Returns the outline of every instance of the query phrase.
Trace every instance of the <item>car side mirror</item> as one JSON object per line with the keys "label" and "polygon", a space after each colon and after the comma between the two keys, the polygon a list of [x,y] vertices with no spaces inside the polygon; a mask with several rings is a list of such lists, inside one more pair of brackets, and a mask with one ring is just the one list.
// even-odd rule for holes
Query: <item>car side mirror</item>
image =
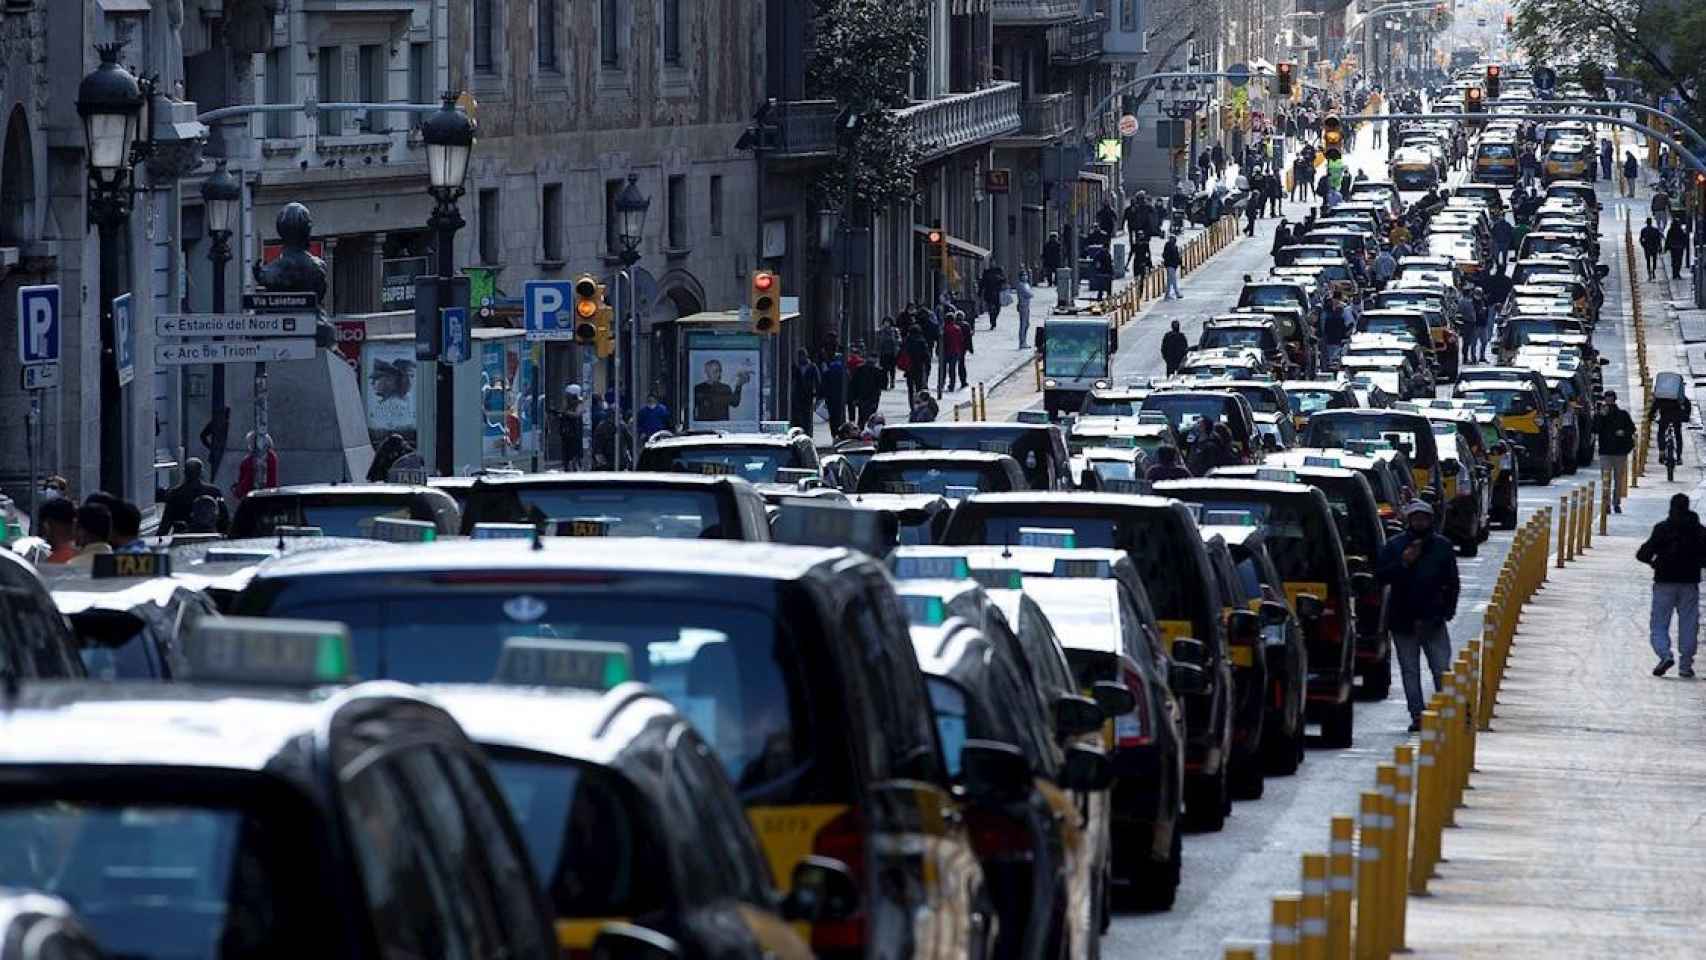
{"label": "car side mirror", "polygon": [[1295,599],[1295,604],[1299,617],[1306,620],[1314,620],[1320,618],[1324,613],[1324,603],[1320,598],[1312,594],[1299,594]]}
{"label": "car side mirror", "polygon": [[1135,693],[1122,683],[1111,681],[1098,681],[1092,685],[1091,695],[1107,717],[1123,716],[1133,711],[1137,705]]}
{"label": "car side mirror", "polygon": [[600,927],[591,951],[593,960],[680,960],[686,955],[682,945],[669,936],[636,924],[613,922]]}
{"label": "car side mirror", "polygon": [[1262,624],[1270,626],[1274,626],[1286,623],[1290,616],[1290,610],[1285,603],[1275,600],[1262,600],[1259,606],[1259,614]]}
{"label": "car side mirror", "polygon": [[1189,637],[1175,639],[1171,645],[1170,651],[1172,659],[1177,662],[1195,665],[1201,667],[1207,663],[1207,647],[1202,641]]}
{"label": "car side mirror", "polygon": [[781,907],[782,917],[788,921],[817,922],[845,919],[858,911],[859,891],[848,866],[840,860],[809,854],[799,861],[793,870],[791,888]]}
{"label": "car side mirror", "polygon": [[1229,635],[1235,638],[1242,639],[1254,638],[1260,634],[1262,622],[1257,613],[1246,609],[1235,609],[1228,614],[1227,622]]}
{"label": "car side mirror", "polygon": [[1175,695],[1192,695],[1204,693],[1207,689],[1206,673],[1201,666],[1189,663],[1175,662],[1169,666],[1168,680],[1170,688]]}
{"label": "car side mirror", "polygon": [[1109,790],[1113,782],[1113,769],[1110,759],[1102,750],[1083,744],[1075,744],[1067,749],[1058,784],[1061,788],[1082,792],[1097,792]]}
{"label": "car side mirror", "polygon": [[[996,741],[973,739],[965,742],[961,750],[961,768],[966,791],[969,797],[977,801],[1006,802],[1020,798],[1030,789],[1032,776],[1029,764],[1022,750],[1014,745]],[[1100,726],[1100,712],[1097,708],[1098,722]]]}
{"label": "car side mirror", "polygon": [[1082,695],[1063,695],[1055,699],[1052,706],[1056,731],[1060,736],[1068,738],[1082,736],[1099,730],[1109,715],[1097,701]]}
{"label": "car side mirror", "polygon": [[1365,595],[1374,591],[1378,582],[1374,575],[1365,571],[1350,574],[1350,583],[1353,592],[1358,595]]}

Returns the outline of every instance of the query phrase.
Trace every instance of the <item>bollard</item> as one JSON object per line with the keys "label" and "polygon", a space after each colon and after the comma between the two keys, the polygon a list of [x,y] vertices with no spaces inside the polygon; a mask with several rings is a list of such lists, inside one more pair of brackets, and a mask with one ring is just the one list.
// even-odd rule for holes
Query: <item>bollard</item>
{"label": "bollard", "polygon": [[1273,896],[1270,932],[1270,960],[1299,960],[1298,926],[1301,909],[1301,895],[1297,893],[1281,893]]}
{"label": "bollard", "polygon": [[1440,718],[1439,734],[1442,747],[1440,758],[1439,826],[1441,830],[1447,827],[1455,827],[1455,810],[1456,806],[1455,777],[1459,764],[1457,755],[1460,748],[1459,720],[1456,708],[1455,677],[1448,669],[1443,675],[1438,698]]}
{"label": "bollard", "polygon": [[1585,497],[1585,510],[1583,524],[1583,550],[1591,549],[1595,526],[1594,520],[1600,509],[1599,489],[1597,480],[1589,480]]}
{"label": "bollard", "polygon": [[1396,863],[1397,836],[1395,831],[1396,823],[1396,769],[1394,764],[1383,763],[1376,766],[1376,792],[1380,798],[1381,828],[1383,832],[1381,860],[1378,864],[1377,903],[1380,915],[1377,928],[1378,956],[1387,957],[1395,950],[1391,940],[1392,903],[1396,900],[1399,889],[1393,869]]}
{"label": "bollard", "polygon": [[1566,563],[1567,521],[1569,505],[1567,496],[1560,496],[1559,501],[1558,537],[1557,542],[1557,560],[1555,565],[1559,568],[1563,568]]}
{"label": "bollard", "polygon": [[1625,469],[1618,474],[1618,485],[1617,498],[1619,501],[1628,497],[1628,489],[1631,482],[1630,478],[1631,470],[1628,461],[1629,455],[1624,455],[1625,463]]}
{"label": "bollard", "polygon": [[1393,905],[1393,914],[1388,942],[1394,952],[1406,950],[1407,904],[1407,887],[1410,853],[1412,812],[1414,797],[1414,748],[1407,744],[1394,747],[1394,764],[1396,768],[1395,791],[1395,821],[1390,848],[1393,852],[1390,892]]}
{"label": "bollard", "polygon": [[1329,857],[1325,854],[1312,853],[1301,856],[1302,895],[1298,928],[1301,960],[1327,960],[1327,905]]}
{"label": "bollard", "polygon": [[1043,364],[1039,357],[1034,364],[1034,369],[1036,381],[1036,391],[1040,393],[1043,389]]}
{"label": "bollard", "polygon": [[1598,513],[1599,517],[1599,535],[1603,536],[1608,535],[1608,525],[1615,493],[1615,479],[1611,471],[1607,469],[1602,469],[1601,476],[1601,500]]}
{"label": "bollard", "polygon": [[1361,794],[1359,825],[1358,862],[1355,899],[1356,919],[1354,939],[1356,960],[1385,960],[1380,950],[1380,882],[1382,853],[1384,837],[1381,797],[1378,792],[1368,791]]}
{"label": "bollard", "polygon": [[1568,522],[1568,528],[1566,532],[1566,556],[1569,561],[1575,560],[1579,554],[1579,523],[1580,499],[1578,490],[1572,489],[1568,495],[1569,508],[1567,516]]}
{"label": "bollard", "polygon": [[1257,950],[1253,947],[1237,945],[1229,945],[1224,948],[1223,960],[1259,960]]}
{"label": "bollard", "polygon": [[1355,879],[1353,848],[1355,821],[1354,817],[1340,815],[1331,818],[1330,846],[1329,850],[1331,876],[1329,880],[1327,954],[1328,960],[1351,960],[1352,903]]}
{"label": "bollard", "polygon": [[1455,660],[1450,675],[1450,685],[1455,726],[1453,736],[1457,738],[1451,784],[1452,790],[1450,801],[1453,810],[1463,805],[1463,795],[1466,788],[1468,770],[1470,765],[1472,746],[1466,731],[1467,700],[1465,687],[1468,681],[1466,656],[1460,653],[1459,657]]}
{"label": "bollard", "polygon": [[1431,708],[1423,711],[1417,761],[1417,799],[1413,832],[1414,838],[1408,889],[1415,894],[1425,894],[1432,870],[1434,841],[1439,829],[1438,802],[1441,752],[1439,737],[1439,713]]}
{"label": "bollard", "polygon": [[1469,789],[1469,779],[1474,770],[1479,728],[1478,720],[1483,704],[1481,693],[1484,676],[1484,663],[1485,649],[1482,639],[1472,639],[1466,644],[1465,683],[1459,686],[1465,697],[1466,706],[1464,735],[1467,746],[1465,761],[1464,789]]}

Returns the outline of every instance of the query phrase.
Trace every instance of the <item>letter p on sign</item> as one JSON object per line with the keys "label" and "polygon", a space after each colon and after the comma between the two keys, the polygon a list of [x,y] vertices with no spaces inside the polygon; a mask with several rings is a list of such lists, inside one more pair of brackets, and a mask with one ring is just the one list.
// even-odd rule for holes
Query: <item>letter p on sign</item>
{"label": "letter p on sign", "polygon": [[56,363],[60,358],[60,288],[56,285],[21,286],[18,291],[19,352],[22,363]]}

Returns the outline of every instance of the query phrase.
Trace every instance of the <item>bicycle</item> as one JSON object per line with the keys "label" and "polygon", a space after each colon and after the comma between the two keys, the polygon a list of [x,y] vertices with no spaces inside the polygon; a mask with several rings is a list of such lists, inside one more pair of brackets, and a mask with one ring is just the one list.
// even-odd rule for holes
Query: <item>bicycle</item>
{"label": "bicycle", "polygon": [[1660,445],[1660,461],[1666,467],[1667,482],[1674,482],[1675,469],[1680,461],[1681,443],[1681,422],[1673,421],[1660,421],[1659,441]]}

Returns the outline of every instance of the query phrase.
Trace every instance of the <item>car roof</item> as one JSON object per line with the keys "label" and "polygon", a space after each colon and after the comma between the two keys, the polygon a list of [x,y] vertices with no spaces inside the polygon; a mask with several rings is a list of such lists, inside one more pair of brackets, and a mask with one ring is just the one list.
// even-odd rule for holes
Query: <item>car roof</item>
{"label": "car roof", "polygon": [[702,446],[759,446],[790,447],[801,437],[791,434],[744,432],[714,432],[681,434],[647,440],[644,446],[648,449],[663,449]]}
{"label": "car roof", "polygon": [[901,450],[882,452],[873,455],[867,465],[896,462],[936,462],[947,461],[992,464],[1000,464],[1005,461],[1017,462],[1014,458],[1007,454],[990,451],[955,449],[929,449],[925,450]]}
{"label": "car roof", "polygon": [[978,493],[962,502],[962,509],[968,504],[1013,505],[1070,503],[1076,505],[1105,506],[1139,509],[1170,509],[1174,502],[1169,498],[1150,495],[1077,491],[1066,493],[1043,491],[1016,491],[1018,492]]}
{"label": "car roof", "polygon": [[587,472],[555,472],[508,476],[475,478],[481,488],[541,488],[584,487],[618,485],[627,486],[706,487],[748,483],[744,478],[728,476],[711,476],[685,472],[651,471],[619,472],[609,471],[591,471]]}
{"label": "car roof", "polygon": [[[1160,481],[1153,485],[1157,493],[1215,490],[1237,491],[1243,490],[1277,494],[1311,495],[1316,489],[1308,484],[1210,475],[1206,476]],[[1187,494],[1177,498],[1186,501],[1192,499]]]}
{"label": "car roof", "polygon": [[628,739],[607,736],[617,715],[631,709],[646,717],[682,717],[673,703],[643,684],[626,682],[606,691],[471,684],[431,685],[424,687],[427,697],[449,711],[471,739],[483,745],[511,747],[608,765],[628,746]]}
{"label": "car roof", "polygon": [[405,484],[353,482],[349,483],[323,483],[288,485],[254,490],[244,500],[256,497],[265,498],[291,496],[320,496],[332,494],[347,495],[352,497],[386,495],[404,496],[422,494],[431,496],[445,493],[430,486]]}

